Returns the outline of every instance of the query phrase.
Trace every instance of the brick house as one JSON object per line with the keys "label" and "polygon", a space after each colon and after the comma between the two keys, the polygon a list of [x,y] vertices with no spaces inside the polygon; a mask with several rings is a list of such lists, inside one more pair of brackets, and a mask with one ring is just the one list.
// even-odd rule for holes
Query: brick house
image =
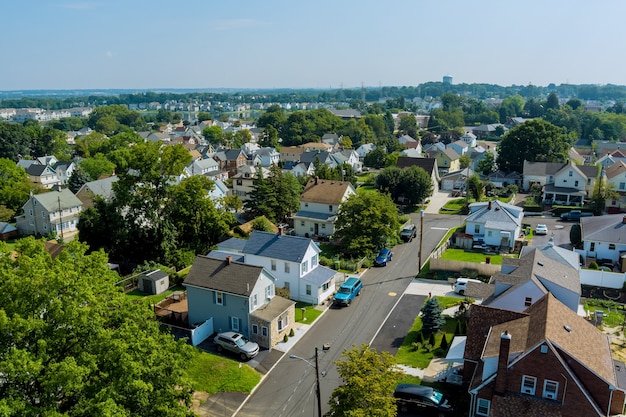
{"label": "brick house", "polygon": [[563,417],[619,415],[623,410],[626,397],[623,384],[626,376],[624,363],[613,360],[608,337],[549,293],[521,313],[480,305],[472,305],[464,356],[463,381],[468,384],[471,398],[470,416],[520,416]]}

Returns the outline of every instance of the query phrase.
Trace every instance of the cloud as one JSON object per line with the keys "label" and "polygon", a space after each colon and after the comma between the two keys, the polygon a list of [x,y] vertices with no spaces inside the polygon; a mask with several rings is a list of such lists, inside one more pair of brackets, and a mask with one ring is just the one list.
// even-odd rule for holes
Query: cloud
{"label": "cloud", "polygon": [[99,3],[89,2],[80,2],[78,3],[68,3],[59,5],[58,7],[75,10],[89,10],[94,9],[100,6],[100,4]]}
{"label": "cloud", "polygon": [[213,31],[224,31],[243,28],[263,26],[267,25],[267,23],[262,21],[251,19],[230,19],[228,20],[221,20],[215,21],[210,24],[210,29]]}

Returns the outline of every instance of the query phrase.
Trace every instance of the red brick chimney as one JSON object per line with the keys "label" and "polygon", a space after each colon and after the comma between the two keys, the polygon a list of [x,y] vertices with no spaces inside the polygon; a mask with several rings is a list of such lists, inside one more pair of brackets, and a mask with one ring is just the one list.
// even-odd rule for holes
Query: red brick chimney
{"label": "red brick chimney", "polygon": [[498,362],[496,378],[495,383],[495,394],[504,394],[507,388],[507,373],[509,353],[510,349],[511,335],[506,331],[500,335],[501,337]]}

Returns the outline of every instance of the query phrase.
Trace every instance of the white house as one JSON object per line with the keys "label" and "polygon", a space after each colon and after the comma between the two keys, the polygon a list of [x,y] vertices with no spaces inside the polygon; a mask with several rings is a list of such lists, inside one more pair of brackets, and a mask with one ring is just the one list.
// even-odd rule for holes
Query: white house
{"label": "white house", "polygon": [[478,241],[482,240],[487,245],[509,250],[513,248],[515,240],[519,237],[521,231],[523,216],[523,208],[495,200],[485,202],[481,202],[470,204],[469,209],[470,211],[466,218],[466,226],[465,233],[473,236],[473,241]]}
{"label": "white house", "polygon": [[610,259],[613,263],[622,265],[622,255],[626,253],[626,217],[622,214],[614,214],[612,215],[598,216],[581,218],[580,222],[583,245],[582,255],[586,258],[589,257],[599,259]]}

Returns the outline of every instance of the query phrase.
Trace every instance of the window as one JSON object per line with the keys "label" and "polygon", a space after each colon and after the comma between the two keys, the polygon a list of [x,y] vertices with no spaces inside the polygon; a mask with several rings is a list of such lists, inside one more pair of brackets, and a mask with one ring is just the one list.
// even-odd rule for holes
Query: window
{"label": "window", "polygon": [[487,233],[488,237],[491,237],[492,235],[492,231],[488,231]]}
{"label": "window", "polygon": [[525,394],[535,395],[536,384],[537,378],[535,377],[524,375],[522,378],[522,383],[521,392]]}
{"label": "window", "polygon": [[266,337],[268,336],[268,328],[266,326],[262,326],[262,335]]}
{"label": "window", "polygon": [[475,224],[474,227],[474,233],[476,234],[480,233],[480,226],[479,224]]}
{"label": "window", "polygon": [[32,216],[33,216],[33,211],[31,208],[29,211],[29,215]]}
{"label": "window", "polygon": [[613,243],[609,244],[609,250],[615,250],[616,247],[615,244],[611,244]]}
{"label": "window", "polygon": [[284,286],[285,289],[290,289],[290,285],[289,282],[285,281]]}
{"label": "window", "polygon": [[287,327],[289,320],[288,321],[288,316],[284,316],[278,320],[278,330],[281,331],[286,327]]}
{"label": "window", "polygon": [[308,203],[305,203],[304,206],[307,207],[308,207]]}
{"label": "window", "polygon": [[626,183],[622,182],[620,182],[619,185],[619,189],[622,190],[626,189]]}
{"label": "window", "polygon": [[272,286],[270,285],[268,285],[265,290],[266,299],[267,298],[271,298],[272,294]]}
{"label": "window", "polygon": [[489,416],[490,408],[490,401],[485,399],[479,398],[477,400],[476,413],[477,415],[484,416]]}
{"label": "window", "polygon": [[215,303],[218,305],[223,305],[223,293],[221,292],[215,292]]}
{"label": "window", "polygon": [[252,298],[252,307],[255,308],[257,307],[258,303],[258,295],[256,294],[254,294]]}
{"label": "window", "polygon": [[333,210],[333,206],[331,205],[329,205],[329,211],[332,212]]}
{"label": "window", "polygon": [[325,291],[329,288],[329,283],[327,282],[322,285],[322,290]]}
{"label": "window", "polygon": [[314,268],[318,263],[318,255],[314,255],[311,259],[311,268]]}
{"label": "window", "polygon": [[549,380],[544,380],[543,394],[543,398],[554,400],[558,399],[557,398],[558,390],[558,382]]}
{"label": "window", "polygon": [[258,326],[257,324],[253,324],[252,327],[252,333],[254,334],[258,334]]}
{"label": "window", "polygon": [[573,171],[570,170],[568,173],[568,176],[571,177],[573,176]]}
{"label": "window", "polygon": [[[45,218],[45,211],[42,210],[41,213],[41,217],[44,218]],[[62,216],[62,211],[61,214]]]}
{"label": "window", "polygon": [[47,230],[47,225],[44,224],[43,227],[44,230]]}
{"label": "window", "polygon": [[312,291],[311,285],[309,284],[307,284],[306,287],[306,293],[307,295],[311,295]]}
{"label": "window", "polygon": [[530,297],[525,297],[525,301],[524,305],[527,307],[531,305],[532,303],[532,298]]}
{"label": "window", "polygon": [[308,272],[308,261],[304,261],[301,265],[302,274],[304,274]]}
{"label": "window", "polygon": [[290,264],[287,262],[285,262],[284,267],[284,272],[286,273],[290,273]]}
{"label": "window", "polygon": [[236,182],[236,183],[238,186],[242,186],[242,180],[240,179],[239,178]]}
{"label": "window", "polygon": [[300,222],[301,226],[305,226],[305,222],[303,221]]}
{"label": "window", "polygon": [[231,329],[234,331],[239,331],[239,318],[237,317],[231,317]]}
{"label": "window", "polygon": [[272,271],[276,271],[276,260],[273,260],[272,258],[271,263],[271,269]]}
{"label": "window", "polygon": [[595,242],[591,242],[590,245],[590,252],[594,252],[595,250]]}

